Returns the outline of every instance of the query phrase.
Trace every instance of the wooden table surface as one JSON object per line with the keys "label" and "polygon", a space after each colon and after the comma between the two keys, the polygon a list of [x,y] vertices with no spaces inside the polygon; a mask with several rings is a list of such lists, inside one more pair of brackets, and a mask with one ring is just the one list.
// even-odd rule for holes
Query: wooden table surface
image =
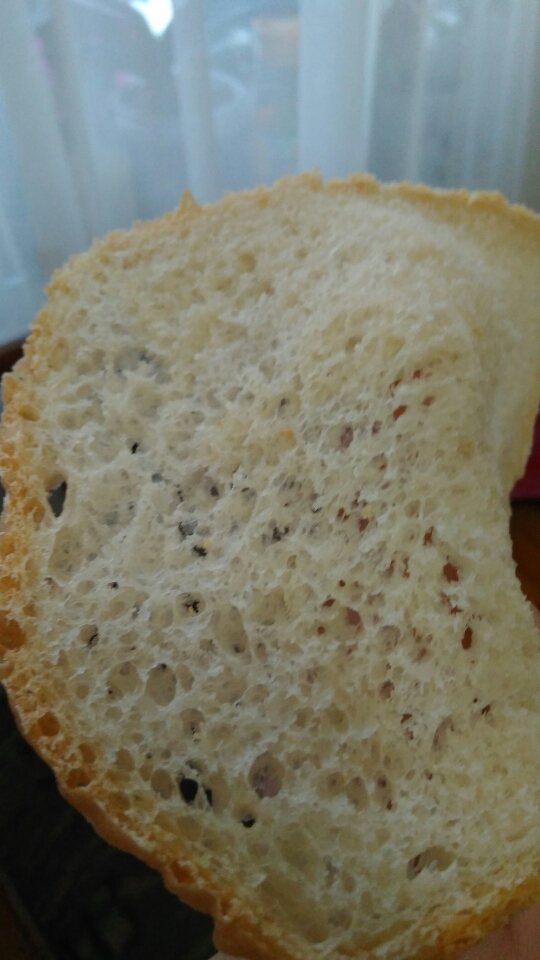
{"label": "wooden table surface", "polygon": [[[540,501],[518,503],[513,506],[511,525],[511,533],[518,576],[521,582],[524,595],[540,609]],[[42,960],[43,955],[27,934],[6,892],[0,884],[0,960]],[[21,351],[18,344],[15,349],[0,351],[0,373],[9,368]]]}

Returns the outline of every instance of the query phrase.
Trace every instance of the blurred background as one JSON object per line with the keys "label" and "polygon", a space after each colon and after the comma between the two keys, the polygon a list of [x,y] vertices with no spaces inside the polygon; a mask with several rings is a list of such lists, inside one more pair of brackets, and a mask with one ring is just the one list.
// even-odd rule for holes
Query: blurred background
{"label": "blurred background", "polygon": [[203,203],[218,198],[223,191],[265,183],[299,169],[319,167],[325,178],[367,169],[383,180],[406,179],[446,187],[497,189],[513,200],[540,210],[540,0],[0,0],[0,345],[23,335],[43,298],[43,287],[54,268],[108,230],[157,215],[176,206],[185,186]]}

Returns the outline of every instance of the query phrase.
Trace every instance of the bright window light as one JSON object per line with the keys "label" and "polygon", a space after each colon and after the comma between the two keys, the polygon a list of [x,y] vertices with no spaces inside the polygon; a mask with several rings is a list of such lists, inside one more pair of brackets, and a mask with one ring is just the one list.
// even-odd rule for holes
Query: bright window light
{"label": "bright window light", "polygon": [[142,15],[146,22],[151,33],[157,37],[161,36],[166,30],[173,18],[174,13],[172,0],[130,0],[130,6]]}

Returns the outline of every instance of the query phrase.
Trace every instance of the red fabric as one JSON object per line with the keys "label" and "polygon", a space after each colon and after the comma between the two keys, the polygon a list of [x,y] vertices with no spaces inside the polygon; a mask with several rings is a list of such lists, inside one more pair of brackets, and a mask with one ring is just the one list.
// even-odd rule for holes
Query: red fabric
{"label": "red fabric", "polygon": [[540,412],[536,421],[532,450],[526,468],[525,474],[518,482],[512,492],[512,499],[540,499]]}

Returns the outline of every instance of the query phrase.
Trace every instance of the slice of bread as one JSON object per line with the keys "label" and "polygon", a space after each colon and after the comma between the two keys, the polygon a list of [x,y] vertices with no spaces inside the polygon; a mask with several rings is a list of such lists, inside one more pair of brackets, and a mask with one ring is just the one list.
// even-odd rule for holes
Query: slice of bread
{"label": "slice of bread", "polygon": [[525,463],[540,392],[540,220],[494,195],[438,192],[407,186],[381,187],[364,175],[324,185],[316,175],[302,175],[201,209],[186,197],[177,213],[106,238],[55,275],[20,364],[5,383],[0,469],[7,495],[0,549],[2,675],[23,733],[56,772],[60,789],[106,838],[155,866],[178,897],[216,917],[216,944],[227,952],[267,960],[450,958],[540,895],[540,647],[531,608],[520,592],[510,547],[508,494]]}

